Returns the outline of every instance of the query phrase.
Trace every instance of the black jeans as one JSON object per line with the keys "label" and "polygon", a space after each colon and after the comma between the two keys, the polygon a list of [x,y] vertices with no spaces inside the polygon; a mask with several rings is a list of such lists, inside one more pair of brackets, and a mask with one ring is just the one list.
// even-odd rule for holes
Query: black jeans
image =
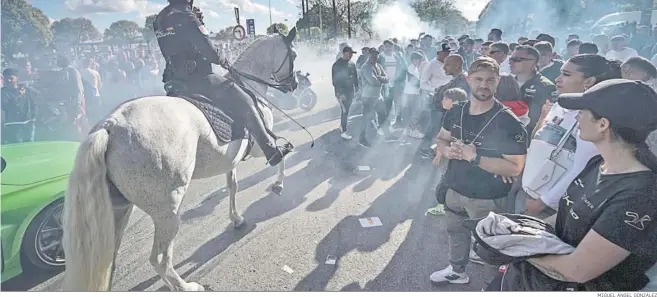
{"label": "black jeans", "polygon": [[350,107],[353,101],[354,97],[354,92],[346,92],[339,95],[341,95],[338,99],[339,102],[341,107],[341,126],[342,132],[346,132],[347,130],[348,118]]}

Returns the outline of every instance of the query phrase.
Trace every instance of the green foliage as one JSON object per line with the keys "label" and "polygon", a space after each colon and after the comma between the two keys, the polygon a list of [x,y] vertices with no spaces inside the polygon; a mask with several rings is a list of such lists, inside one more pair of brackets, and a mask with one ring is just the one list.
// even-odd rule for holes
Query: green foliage
{"label": "green foliage", "polygon": [[441,29],[444,32],[449,33],[464,32],[467,28],[470,22],[462,15],[461,11],[456,8],[453,1],[445,0],[419,0],[411,3],[411,5],[422,21],[430,24],[434,27]]}
{"label": "green foliage", "polygon": [[77,19],[65,18],[54,22],[51,26],[53,32],[55,43],[61,43],[74,44],[81,42],[97,40],[102,38],[100,31],[94,26],[90,19],[82,18],[75,18]]}
{"label": "green foliage", "polygon": [[109,28],[105,30],[104,35],[105,40],[110,41],[116,43],[126,43],[133,42],[137,37],[141,37],[143,33],[143,29],[136,23],[132,21],[125,20],[121,20],[115,22],[111,24]]}
{"label": "green foliage", "polygon": [[229,26],[221,30],[215,35],[214,39],[220,41],[225,41],[233,39],[233,33],[234,26]]}
{"label": "green foliage", "polygon": [[24,0],[2,0],[0,4],[1,8],[1,25],[2,53],[10,57],[18,51],[22,51],[27,52],[41,49],[51,44],[53,37],[49,19],[41,10],[36,8],[29,4]]}
{"label": "green foliage", "polygon": [[154,27],[154,23],[155,19],[157,16],[157,14],[153,14],[148,16],[145,21],[144,27],[142,30],[142,34],[147,43],[151,41],[155,38]]}
{"label": "green foliage", "polygon": [[289,32],[288,26],[286,24],[280,23],[274,23],[266,29],[266,33],[269,34],[274,34],[275,30],[274,31],[275,28],[278,30],[276,31],[285,35]]}

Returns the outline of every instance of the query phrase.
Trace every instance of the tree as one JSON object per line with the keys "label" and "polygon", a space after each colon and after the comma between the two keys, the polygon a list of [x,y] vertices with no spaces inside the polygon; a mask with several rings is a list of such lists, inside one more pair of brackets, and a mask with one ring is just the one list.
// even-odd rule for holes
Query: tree
{"label": "tree", "polygon": [[1,26],[2,52],[9,60],[18,50],[29,51],[33,51],[41,49],[51,44],[53,37],[49,19],[40,9],[36,8],[29,4],[24,0],[3,0],[0,2],[1,10]]}
{"label": "tree", "polygon": [[143,29],[136,23],[132,21],[125,20],[121,20],[115,22],[111,24],[109,28],[105,30],[104,34],[104,38],[107,40],[118,43],[128,43],[133,42],[136,37],[141,37],[143,33]]}
{"label": "tree", "polygon": [[96,40],[102,38],[100,31],[94,26],[90,19],[82,18],[75,18],[77,19],[66,18],[53,22],[51,28],[54,36],[54,40],[58,43],[74,44],[81,42]]}
{"label": "tree", "polygon": [[411,5],[422,21],[430,24],[434,27],[438,28],[447,33],[463,32],[467,29],[469,22],[455,6],[452,1],[446,0],[418,0],[418,1],[411,3]]}
{"label": "tree", "polygon": [[149,43],[155,38],[154,27],[154,23],[155,19],[157,16],[157,14],[152,14],[154,15],[150,15],[146,18],[142,34],[147,43]]}
{"label": "tree", "polygon": [[220,41],[225,41],[233,39],[233,32],[234,26],[229,26],[219,31],[214,37],[215,40]]}
{"label": "tree", "polygon": [[266,31],[267,34],[274,34],[275,32],[275,27],[278,31],[276,32],[279,32],[285,35],[287,35],[289,31],[288,27],[286,24],[280,23],[274,23],[267,28]]}

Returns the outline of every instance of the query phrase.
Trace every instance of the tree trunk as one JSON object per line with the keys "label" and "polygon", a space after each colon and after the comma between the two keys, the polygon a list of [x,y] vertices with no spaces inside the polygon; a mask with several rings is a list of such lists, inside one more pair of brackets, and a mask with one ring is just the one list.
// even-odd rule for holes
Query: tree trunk
{"label": "tree trunk", "polygon": [[641,4],[641,14],[640,25],[644,25],[652,27],[651,24],[652,15],[653,7],[653,0],[642,0]]}
{"label": "tree trunk", "polygon": [[334,37],[339,37],[337,14],[336,1],[334,0],[332,0],[332,4],[333,20],[333,25]]}
{"label": "tree trunk", "polygon": [[347,0],[347,24],[348,38],[351,39],[351,15],[350,4],[350,0]]}

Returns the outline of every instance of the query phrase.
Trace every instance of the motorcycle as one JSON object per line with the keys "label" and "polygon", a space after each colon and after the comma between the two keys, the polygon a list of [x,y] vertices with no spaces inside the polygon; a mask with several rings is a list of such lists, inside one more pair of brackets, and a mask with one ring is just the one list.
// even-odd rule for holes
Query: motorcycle
{"label": "motorcycle", "polygon": [[290,109],[300,108],[305,111],[309,111],[313,109],[317,102],[317,95],[311,88],[312,83],[309,79],[309,73],[303,74],[299,71],[297,71],[298,87],[292,92],[284,93],[274,89],[270,89],[267,93],[267,95],[271,101],[275,103],[279,108],[291,110]]}

